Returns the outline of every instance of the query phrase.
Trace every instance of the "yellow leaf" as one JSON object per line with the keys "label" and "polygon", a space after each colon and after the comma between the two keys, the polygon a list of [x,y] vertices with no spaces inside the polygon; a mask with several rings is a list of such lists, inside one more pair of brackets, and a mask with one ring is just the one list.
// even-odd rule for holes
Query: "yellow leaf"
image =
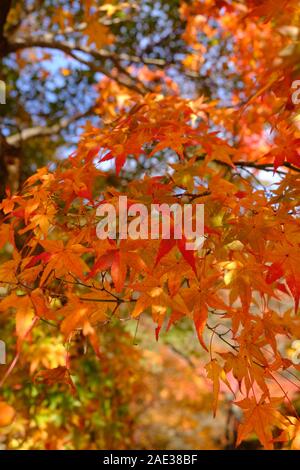
{"label": "yellow leaf", "polygon": [[207,372],[207,376],[213,381],[213,405],[214,417],[216,414],[218,403],[220,387],[220,379],[222,371],[222,368],[215,359],[208,363],[205,367]]}
{"label": "yellow leaf", "polygon": [[63,68],[60,70],[62,75],[66,77],[70,75],[71,73],[70,69],[64,68]]}

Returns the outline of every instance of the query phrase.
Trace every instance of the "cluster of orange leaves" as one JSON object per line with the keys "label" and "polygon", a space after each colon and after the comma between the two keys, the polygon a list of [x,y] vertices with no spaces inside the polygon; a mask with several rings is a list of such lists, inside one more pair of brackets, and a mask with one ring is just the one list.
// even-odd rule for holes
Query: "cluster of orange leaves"
{"label": "cluster of orange leaves", "polygon": [[[266,449],[273,448],[274,442],[293,440],[299,426],[290,398],[281,383],[282,375],[295,382],[299,368],[284,352],[280,344],[300,337],[299,303],[300,299],[300,235],[298,214],[300,187],[299,127],[295,118],[298,109],[291,102],[289,93],[297,60],[294,56],[278,59],[283,48],[288,46],[289,38],[277,32],[289,17],[297,13],[297,1],[263,1],[232,2],[208,1],[182,4],[181,13],[188,23],[184,38],[191,47],[191,57],[183,63],[187,67],[205,53],[197,38],[197,26],[205,24],[204,33],[213,38],[218,29],[207,19],[214,18],[224,38],[232,35],[232,57],[226,58],[232,67],[232,76],[238,74],[244,86],[242,90],[234,90],[231,103],[224,108],[216,101],[209,102],[202,97],[194,100],[184,99],[173,91],[167,97],[157,92],[142,97],[107,81],[107,88],[118,89],[125,99],[118,101],[119,117],[112,116],[101,129],[88,125],[83,134],[77,151],[53,172],[44,167],[27,180],[21,194],[8,196],[2,203],[1,244],[10,243],[13,247],[11,259],[0,265],[0,281],[9,287],[9,294],[0,304],[1,312],[16,311],[17,357],[21,354],[23,342],[29,341],[36,324],[45,320],[58,326],[67,344],[79,329],[89,340],[96,354],[102,356],[97,331],[99,325],[107,324],[116,315],[137,318],[145,312],[151,313],[158,335],[186,316],[193,322],[201,345],[208,353],[207,373],[214,383],[214,413],[217,409],[220,383],[225,385],[244,414],[238,433],[238,444],[254,431]],[[190,253],[176,240],[99,240],[96,235],[97,208],[104,200],[118,207],[118,198],[126,194],[129,204],[142,203],[148,207],[154,203],[205,204],[205,241],[200,250]],[[169,163],[167,172],[160,176],[145,175],[140,179],[128,181],[124,190],[107,186],[108,173],[98,168],[103,161],[114,160],[117,174],[122,179],[125,163],[138,161],[142,156],[150,159],[157,154],[178,156],[178,163]],[[278,186],[269,193],[257,187],[255,181],[240,172],[247,163],[284,168],[284,175]],[[70,357],[66,356],[66,365],[40,372],[37,379],[48,382],[65,381],[73,388]],[[249,42],[253,44],[255,57],[250,56]],[[271,138],[266,131],[266,124],[276,137]],[[99,114],[105,106],[103,101],[99,105]],[[4,378],[12,372],[12,363]],[[288,413],[279,407],[284,403]],[[272,36],[272,50],[268,45]]]}

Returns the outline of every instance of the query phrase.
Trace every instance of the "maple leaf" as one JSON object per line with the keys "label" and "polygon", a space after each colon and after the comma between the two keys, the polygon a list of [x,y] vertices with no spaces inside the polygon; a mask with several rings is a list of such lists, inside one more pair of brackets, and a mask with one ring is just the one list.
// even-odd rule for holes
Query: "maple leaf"
{"label": "maple leaf", "polygon": [[220,388],[220,380],[226,385],[233,395],[235,394],[226,375],[224,368],[218,363],[216,359],[215,358],[205,366],[208,378],[212,379],[213,385],[213,407],[214,416],[215,418],[218,406]]}
{"label": "maple leaf", "polygon": [[286,162],[287,162],[297,167],[300,167],[300,151],[297,149],[300,149],[300,139],[295,139],[295,141],[289,142],[288,147],[285,145],[281,147],[277,147],[272,150],[263,156],[267,158],[270,157],[274,158],[274,169],[276,170]]}
{"label": "maple leaf", "polygon": [[100,22],[96,15],[95,17],[90,17],[84,32],[88,35],[88,44],[95,44],[98,50],[104,46],[113,43],[113,37],[108,27],[100,23]]}
{"label": "maple leaf", "polygon": [[270,258],[273,262],[268,268],[268,270],[266,278],[267,282],[271,284],[281,278],[285,278],[287,284],[294,299],[295,305],[295,311],[297,312],[299,307],[300,295],[300,257],[295,249],[294,244],[290,243],[287,246],[282,244],[278,246],[276,252],[273,252]]}
{"label": "maple leaf", "polygon": [[59,366],[52,369],[42,370],[35,374],[34,379],[36,383],[43,383],[47,385],[52,385],[61,383],[66,385],[70,388],[72,393],[76,393],[76,389],[70,374],[70,371],[64,366]]}
{"label": "maple leaf", "polygon": [[[56,311],[56,316],[60,316],[64,318],[60,327],[61,331],[66,339],[69,339],[72,333],[79,329],[89,331],[89,327],[90,323],[97,323],[106,321],[108,317],[107,314],[108,309],[111,307],[112,297],[104,294],[98,295],[93,293],[84,295],[79,299],[77,295],[71,296],[68,300],[67,305],[61,308]],[[91,329],[90,332],[94,332]]]}
{"label": "maple leaf", "polygon": [[173,239],[162,239],[160,243],[155,263],[155,267],[156,267],[162,258],[166,255],[176,246],[178,247],[184,258],[188,263],[191,267],[196,275],[197,275],[194,253],[191,251],[186,249],[186,240],[184,239],[177,240]]}
{"label": "maple leaf", "polygon": [[43,286],[49,277],[54,275],[58,277],[62,276],[70,272],[77,276],[78,278],[83,279],[84,277],[84,272],[88,272],[89,268],[81,257],[82,253],[86,253],[90,250],[79,244],[73,243],[71,239],[66,245],[60,240],[55,241],[51,240],[40,240],[39,243],[46,251],[42,258],[46,265],[40,280],[40,286]]}
{"label": "maple leaf", "polygon": [[135,284],[132,286],[140,295],[131,314],[134,319],[139,316],[149,308],[151,309],[153,320],[157,323],[158,327],[156,329],[156,337],[157,339],[162,326],[163,320],[170,310],[172,313],[167,329],[170,328],[173,319],[185,315],[189,315],[188,309],[183,299],[180,294],[176,294],[171,298],[155,277],[150,276],[141,284]]}
{"label": "maple leaf", "polygon": [[109,250],[95,261],[94,265],[86,279],[93,278],[97,273],[105,271],[109,268],[111,268],[111,274],[114,285],[117,292],[121,292],[124,286],[128,269],[128,265],[134,269],[147,270],[147,267],[141,256],[135,251],[135,247],[121,243],[120,249],[113,249]]}
{"label": "maple leaf", "polygon": [[280,12],[289,6],[289,0],[279,0],[275,3],[271,0],[261,0],[257,3],[255,0],[251,0],[247,2],[252,7],[250,11],[245,17],[264,17],[264,22],[268,22],[273,18],[279,16]]}
{"label": "maple leaf", "polygon": [[206,365],[206,369],[208,377],[213,381],[213,406],[214,416],[215,418],[216,414],[218,403],[220,387],[220,377],[222,369],[215,359],[211,361],[211,362]]}
{"label": "maple leaf", "polygon": [[258,438],[266,450],[273,450],[273,431],[275,426],[280,429],[285,429],[288,424],[288,422],[279,412],[276,408],[283,400],[280,398],[273,398],[267,403],[263,395],[258,403],[254,398],[247,398],[235,404],[244,410],[244,418],[243,423],[238,426],[237,446],[253,432],[255,432]]}
{"label": "maple leaf", "polygon": [[[174,218],[170,216],[169,218],[170,222],[170,236],[161,239],[154,267],[156,267],[162,258],[166,255],[171,251],[173,247],[177,246],[183,257],[186,261],[191,267],[197,277],[196,263],[195,259],[194,250],[190,250],[186,249],[187,241],[185,237],[182,233],[179,239],[175,237],[175,223]],[[163,238],[165,235],[163,233]]]}
{"label": "maple leaf", "polygon": [[12,308],[16,309],[16,333],[19,338],[23,338],[26,334],[31,326],[34,319],[35,313],[33,308],[31,299],[29,295],[17,295],[16,293],[12,293],[0,302],[0,310],[2,311],[7,309]]}
{"label": "maple leaf", "polygon": [[200,343],[205,350],[208,351],[207,347],[204,342],[203,339],[203,332],[206,325],[207,320],[208,316],[208,310],[206,306],[202,304],[203,305],[199,304],[201,305],[195,307],[194,312],[194,321],[197,335]]}
{"label": "maple leaf", "polygon": [[5,262],[1,264],[0,269],[0,279],[1,283],[5,284],[6,282],[9,283],[16,283],[17,281],[16,275],[17,271],[20,261],[17,257],[16,259],[10,260]]}
{"label": "maple leaf", "polygon": [[30,293],[30,299],[36,315],[41,318],[45,318],[49,320],[52,320],[56,318],[54,312],[51,311],[50,307],[45,298],[43,291],[39,288],[37,288]]}

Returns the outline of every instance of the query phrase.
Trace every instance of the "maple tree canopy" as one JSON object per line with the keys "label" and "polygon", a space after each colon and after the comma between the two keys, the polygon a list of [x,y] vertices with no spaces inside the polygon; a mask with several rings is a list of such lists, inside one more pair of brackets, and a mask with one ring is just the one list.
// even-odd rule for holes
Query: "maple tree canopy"
{"label": "maple tree canopy", "polygon": [[[109,335],[116,321],[151,316],[157,341],[187,318],[194,326],[207,375],[213,385],[212,413],[217,414],[219,395],[224,389],[240,412],[236,445],[255,434],[265,449],[273,449],[275,443],[293,443],[299,431],[297,412],[285,384],[292,382],[298,388],[300,367],[292,343],[300,338],[300,238],[299,217],[300,195],[300,104],[296,104],[294,82],[300,78],[299,21],[299,0],[216,0],[163,2],[154,6],[148,2],[97,1],[27,2],[24,10],[19,1],[1,2],[0,33],[1,79],[6,83],[7,104],[1,107],[1,204],[0,237],[1,327],[9,339],[10,360],[0,377],[2,389],[23,369],[28,380],[41,384],[66,384],[71,395],[84,384],[74,383],[75,363],[70,350],[73,340],[80,334],[101,364],[103,355],[100,334]],[[173,239],[99,239],[96,234],[98,204],[111,203],[118,210],[119,196],[127,196],[128,205],[135,204],[205,204],[204,245],[198,250],[187,252],[180,241]],[[15,414],[8,392],[0,401],[0,427],[12,422]],[[55,360],[50,344],[55,342]],[[36,352],[40,341],[44,351]]]}

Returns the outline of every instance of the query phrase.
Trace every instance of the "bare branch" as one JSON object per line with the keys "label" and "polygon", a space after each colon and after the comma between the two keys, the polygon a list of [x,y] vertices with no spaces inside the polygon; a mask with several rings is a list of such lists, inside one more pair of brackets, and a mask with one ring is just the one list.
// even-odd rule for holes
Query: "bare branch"
{"label": "bare branch", "polygon": [[[275,169],[273,163],[260,163],[256,162],[238,161],[234,161],[232,162],[236,167],[243,168],[251,168],[259,170],[267,171],[271,171],[277,173],[282,173],[279,169]],[[288,162],[285,162],[282,166],[289,169],[300,173],[300,166],[299,168],[295,166]],[[212,161],[228,168],[232,168],[229,164],[223,161],[216,159]],[[204,158],[206,157],[202,156],[197,158],[197,161],[200,161],[206,159]]]}
{"label": "bare branch", "polygon": [[[98,61],[102,61],[107,59],[111,60],[121,73],[124,73],[124,69],[119,62],[123,61],[132,64],[138,64],[150,66],[154,66],[161,69],[165,69],[167,67],[177,67],[187,76],[194,79],[199,79],[203,80],[207,78],[200,75],[196,72],[185,70],[183,72],[181,62],[177,63],[173,62],[169,62],[164,59],[144,57],[122,53],[118,54],[105,49],[95,50],[89,47],[76,45],[71,43],[66,40],[59,41],[51,34],[47,34],[38,38],[23,38],[9,44],[8,53],[15,52],[18,50],[34,47],[46,48],[60,50],[64,52],[76,60],[93,69],[97,68],[103,74],[117,81],[119,80],[110,74],[106,69],[102,68],[100,70],[100,65],[85,60],[76,54],[76,52],[87,54]],[[134,77],[130,77],[132,83],[119,82],[128,88],[132,88],[139,93],[144,92],[151,91],[146,88],[144,84]],[[138,81],[140,85],[140,88],[134,86]],[[126,73],[127,77],[129,75],[127,71]]]}
{"label": "bare branch", "polygon": [[91,114],[93,110],[93,106],[86,111],[86,112],[78,114],[69,118],[64,118],[55,124],[51,126],[37,126],[30,128],[25,129],[17,133],[6,138],[6,142],[10,145],[18,146],[23,142],[33,138],[38,138],[52,135],[56,134],[69,127],[73,123],[80,119],[85,117]]}
{"label": "bare branch", "polygon": [[[14,42],[10,42],[8,45],[8,53],[16,52],[16,51],[29,48],[42,48],[56,50],[60,50],[75,60],[86,66],[91,70],[95,72],[99,72],[122,85],[140,94],[144,94],[145,92],[149,91],[141,81],[135,77],[131,77],[127,71],[125,75],[123,67],[119,66],[115,54],[105,54],[104,51],[98,52],[88,47],[76,45],[66,41],[56,41],[51,34],[47,34],[40,38],[28,38],[18,39]],[[115,76],[98,62],[98,63],[93,60],[87,60],[77,53],[81,54],[85,54],[90,56],[98,61],[103,61],[103,59],[112,59],[115,65],[121,73],[121,76]]]}

